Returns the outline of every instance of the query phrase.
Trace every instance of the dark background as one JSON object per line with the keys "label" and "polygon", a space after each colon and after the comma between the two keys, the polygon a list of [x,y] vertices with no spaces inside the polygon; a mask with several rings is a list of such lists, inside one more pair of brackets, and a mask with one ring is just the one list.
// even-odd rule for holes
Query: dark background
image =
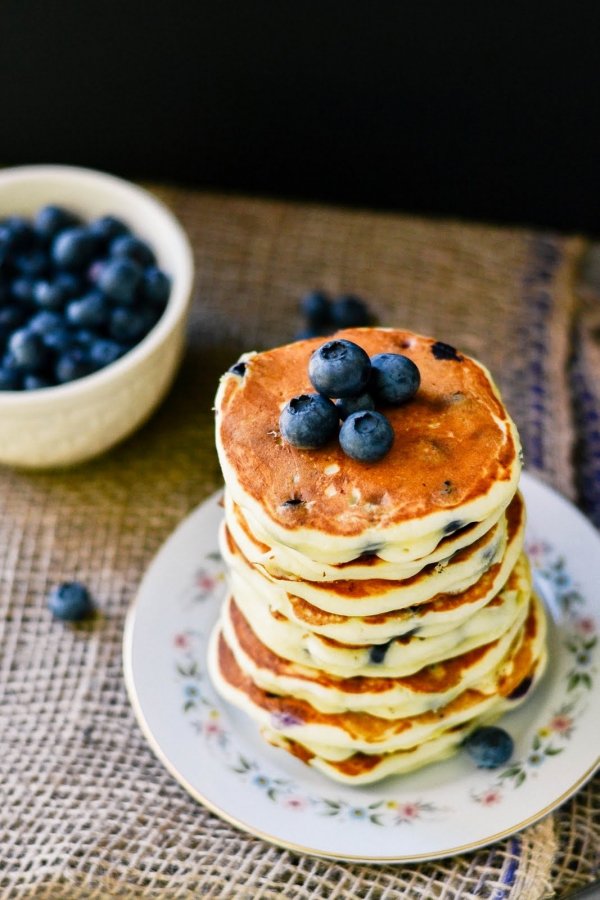
{"label": "dark background", "polygon": [[493,221],[530,224],[600,234],[599,178],[600,4],[541,5],[377,2],[360,3],[169,0],[141,2],[111,2],[6,0],[0,3],[0,161],[4,164],[63,162],[101,168],[129,177]]}

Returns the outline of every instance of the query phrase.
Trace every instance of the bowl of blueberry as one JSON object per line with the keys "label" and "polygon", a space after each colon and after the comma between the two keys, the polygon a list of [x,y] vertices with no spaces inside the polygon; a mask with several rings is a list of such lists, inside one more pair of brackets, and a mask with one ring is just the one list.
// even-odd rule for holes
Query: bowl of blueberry
{"label": "bowl of blueberry", "polygon": [[149,416],[168,390],[181,359],[193,280],[193,259],[187,236],[171,212],[153,195],[126,181],[104,173],[67,166],[29,166],[0,170],[0,464],[36,468],[70,465],[96,456],[133,432]]}

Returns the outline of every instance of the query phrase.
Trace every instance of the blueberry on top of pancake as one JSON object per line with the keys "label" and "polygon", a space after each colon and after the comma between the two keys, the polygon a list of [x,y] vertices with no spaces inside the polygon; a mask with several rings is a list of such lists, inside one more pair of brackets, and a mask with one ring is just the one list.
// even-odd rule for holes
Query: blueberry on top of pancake
{"label": "blueberry on top of pancake", "polygon": [[[322,342],[318,337],[245,357],[244,378],[226,372],[217,395],[217,447],[226,482],[236,502],[251,511],[272,534],[300,549],[330,541],[332,561],[341,549],[360,549],[370,542],[412,540],[445,529],[458,520],[466,524],[477,521],[506,506],[515,491],[521,467],[519,438],[487,369],[464,354],[440,359],[439,341],[400,330],[367,328],[342,330],[334,338],[356,342],[371,357],[383,353],[401,353],[415,363],[421,375],[420,389],[409,403],[385,408],[395,434],[392,448],[381,460],[367,463],[347,458],[336,440],[319,449],[301,450],[283,440],[278,427],[280,413],[290,397],[313,391],[306,368],[311,355]],[[285,501],[298,493],[304,502],[292,507]]]}

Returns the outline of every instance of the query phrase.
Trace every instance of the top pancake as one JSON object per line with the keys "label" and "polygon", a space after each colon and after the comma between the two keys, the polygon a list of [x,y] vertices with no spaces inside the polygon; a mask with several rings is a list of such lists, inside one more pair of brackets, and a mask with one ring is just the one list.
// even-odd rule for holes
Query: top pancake
{"label": "top pancake", "polygon": [[432,339],[403,331],[386,329],[348,329],[334,335],[358,343],[370,356],[384,352],[402,353],[413,360],[421,372],[421,386],[412,401],[397,407],[381,407],[394,428],[394,443],[389,453],[377,463],[361,463],[346,456],[335,439],[319,450],[299,450],[283,440],[279,432],[279,412],[292,397],[314,391],[307,374],[310,354],[325,341],[320,338],[303,341],[245,357],[245,370],[241,376],[230,372],[223,375],[216,400],[217,422],[217,446],[225,480],[235,502],[252,515],[273,538],[317,558],[339,564],[368,551],[385,553],[386,546],[395,545],[412,557],[414,547],[427,538],[438,542],[444,534],[505,508],[515,491],[520,471],[520,447],[516,430],[486,369],[471,358],[440,345]]}

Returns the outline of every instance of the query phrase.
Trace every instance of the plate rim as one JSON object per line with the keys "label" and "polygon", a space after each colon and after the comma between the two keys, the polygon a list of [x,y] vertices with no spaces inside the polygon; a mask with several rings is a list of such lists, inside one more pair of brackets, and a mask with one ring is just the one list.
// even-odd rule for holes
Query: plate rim
{"label": "plate rim", "polygon": [[[222,492],[223,488],[219,488],[200,501],[176,526],[164,540],[147,566],[126,614],[122,646],[122,658],[125,686],[136,720],[151,750],[169,773],[195,801],[201,804],[212,813],[242,832],[284,849],[322,859],[337,861],[378,865],[410,863],[439,860],[485,847],[507,838],[540,821],[568,800],[593,776],[600,765],[600,752],[595,760],[579,777],[573,784],[545,806],[518,823],[496,833],[471,842],[442,850],[416,854],[384,856],[371,856],[331,853],[306,845],[296,843],[264,831],[236,817],[206,797],[180,772],[161,747],[146,718],[138,695],[133,669],[133,639],[143,586],[160,553],[168,542],[175,539],[178,531],[205,505]],[[586,516],[571,501],[540,477],[524,470],[521,479],[550,494],[573,514],[600,540],[600,535]]]}

